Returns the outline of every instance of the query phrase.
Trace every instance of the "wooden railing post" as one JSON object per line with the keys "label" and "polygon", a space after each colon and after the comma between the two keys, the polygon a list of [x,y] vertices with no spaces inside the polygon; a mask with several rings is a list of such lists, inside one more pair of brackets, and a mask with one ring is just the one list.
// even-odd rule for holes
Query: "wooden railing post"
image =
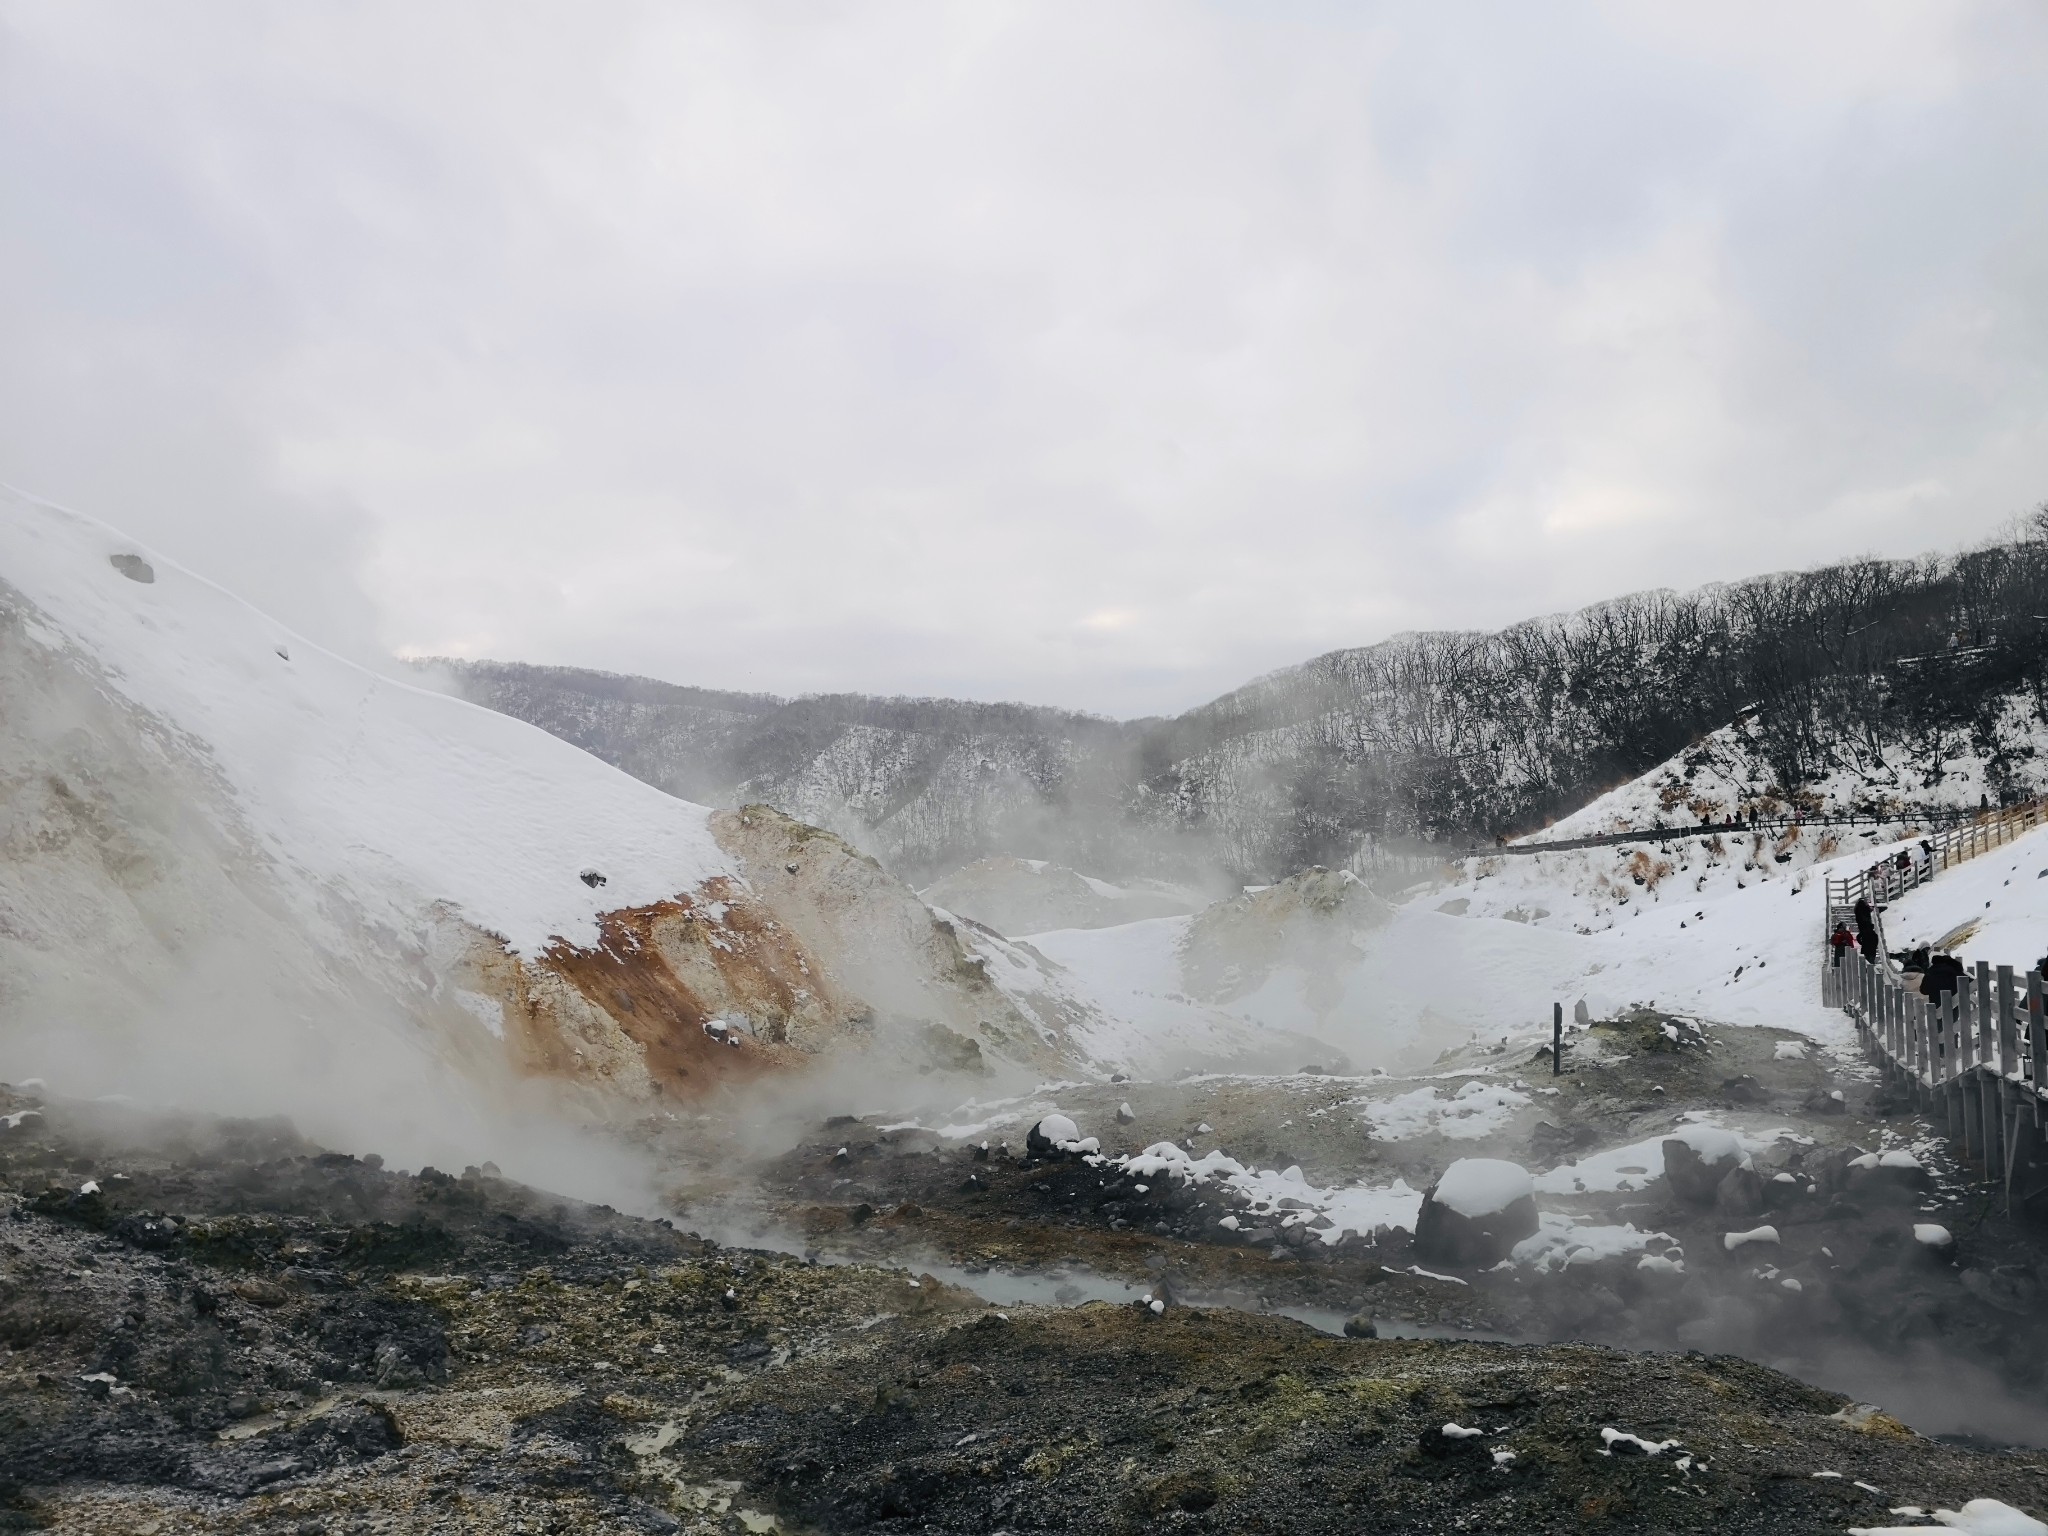
{"label": "wooden railing post", "polygon": [[[2048,1012],[2036,1009],[2030,1012],[2028,1024],[2028,1098],[2031,1105],[2034,1128],[2039,1131],[2048,1108],[2044,1108],[2043,1090],[2048,1087]],[[2040,980],[2038,971],[2034,973],[2037,985]]]}
{"label": "wooden railing post", "polygon": [[1921,997],[1919,1011],[1920,1022],[1918,1047],[1921,1058],[1920,1075],[1927,1085],[1930,1095],[1939,1078],[1939,1054],[1938,1041],[1940,1022],[1940,1004],[1938,998]]}
{"label": "wooden railing post", "polygon": [[1957,991],[1959,1005],[1955,1069],[1956,1073],[1956,1093],[1961,1142],[1965,1159],[1975,1156],[1981,1143],[1981,1126],[1976,1111],[1976,1098],[1973,1086],[1976,1053],[1979,991],[1987,969],[1980,961],[1977,967],[1979,985],[1973,985],[1967,972],[1961,979]]}
{"label": "wooden railing post", "polygon": [[[2001,1020],[1999,1067],[2001,1076],[2011,1078],[2019,1071],[2019,1034],[2022,1020],[2016,1011]],[[2026,1012],[2030,1017],[2039,1013],[2042,1005],[2042,976],[2037,968],[2028,971]]]}
{"label": "wooden railing post", "polygon": [[[2039,1126],[2041,1113],[2041,1102],[2037,1091],[2040,1085],[2044,1020],[2048,1020],[2048,1002],[2043,999],[2048,987],[2038,966],[2029,969],[2027,1009],[2024,1018],[2015,1021],[2013,1060],[2008,1071],[2014,1079],[2014,1129],[2016,1138],[2020,1133],[2022,1117],[2019,1112],[2019,1100],[2023,1098],[2031,1108],[2025,1118],[2029,1132]],[[2022,1043],[2025,1047],[2025,1057],[2020,1056]],[[2010,1156],[2016,1162],[2016,1147]],[[2010,1170],[2007,1190],[2010,1197]]]}
{"label": "wooden railing post", "polygon": [[2010,1141],[2005,1086],[1998,1064],[2002,1057],[2005,1042],[2011,1032],[2016,996],[2015,978],[2011,966],[1998,966],[1997,971],[1998,995],[1993,1034],[1986,1042],[1985,1070],[1980,1073],[1984,1113],[1987,1125],[1986,1176],[1995,1181],[2001,1181],[2008,1158]]}
{"label": "wooden railing post", "polygon": [[1993,1012],[1993,971],[1989,962],[1979,961],[1976,966],[1977,1036],[1973,1059],[1981,1066],[1989,1057]]}
{"label": "wooden railing post", "polygon": [[1907,1069],[1913,1073],[1913,1098],[1921,1103],[1921,1087],[1927,1078],[1927,998],[1907,992]]}

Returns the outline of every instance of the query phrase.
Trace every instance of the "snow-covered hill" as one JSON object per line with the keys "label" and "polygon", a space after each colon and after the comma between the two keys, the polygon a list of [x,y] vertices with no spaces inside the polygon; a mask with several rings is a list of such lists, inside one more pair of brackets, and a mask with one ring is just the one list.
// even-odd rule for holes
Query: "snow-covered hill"
{"label": "snow-covered hill", "polygon": [[788,1067],[843,1046],[901,1064],[1053,1066],[1076,1049],[985,980],[973,946],[871,861],[833,838],[772,813],[720,813],[668,796],[525,722],[349,664],[201,578],[95,522],[10,493],[0,496],[0,1077],[49,1076],[72,1091],[164,1096],[213,1108],[288,1110],[331,1143],[399,1148],[460,1144],[508,1103],[540,1097],[608,1115]]}
{"label": "snow-covered hill", "polygon": [[2048,634],[2037,618],[2048,599],[2048,540],[2037,533],[2012,542],[1921,561],[1862,561],[1680,593],[1644,592],[1488,633],[1413,634],[1327,654],[1271,674],[1171,719],[1114,722],[1043,708],[937,699],[761,698],[564,669],[485,662],[445,664],[464,695],[542,725],[666,788],[731,804],[758,799],[834,831],[921,883],[988,856],[1046,859],[1122,883],[1136,877],[1272,881],[1314,864],[1360,868],[1381,843],[1468,846],[1564,817],[1669,757],[1682,768],[1652,791],[1667,815],[1695,801],[1747,808],[1922,809],[2048,790]]}
{"label": "snow-covered hill", "polygon": [[1580,809],[1520,841],[1529,842],[1752,816],[1861,815],[1910,820],[1915,811],[1975,810],[2048,792],[2048,729],[2031,694],[2016,693],[1992,699],[1983,718],[1924,733],[1912,741],[1835,741],[1830,766],[1792,791],[1783,789],[1769,761],[1763,723],[1753,713],[1713,732],[1648,773],[1599,796]]}

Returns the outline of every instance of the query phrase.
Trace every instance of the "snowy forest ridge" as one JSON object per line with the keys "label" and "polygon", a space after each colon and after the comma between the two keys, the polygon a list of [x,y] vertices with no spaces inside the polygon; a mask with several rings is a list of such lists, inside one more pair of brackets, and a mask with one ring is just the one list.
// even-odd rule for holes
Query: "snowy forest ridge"
{"label": "snowy forest ridge", "polygon": [[1858,561],[1687,592],[1646,592],[1490,633],[1413,633],[1284,669],[1175,718],[1123,722],[1029,705],[838,695],[793,699],[694,688],[597,672],[492,661],[431,661],[465,698],[532,722],[673,793],[710,804],[764,803],[837,832],[918,884],[992,854],[1046,858],[1111,879],[1270,880],[1312,864],[1353,865],[1374,847],[1471,846],[1546,829],[1556,838],[1625,828],[1551,825],[1681,753],[1697,754],[1650,815],[1671,823],[1824,813],[1888,816],[2009,801],[2048,789],[2043,702],[2048,679],[2048,542],[2037,527],[2005,544],[1917,561]]}

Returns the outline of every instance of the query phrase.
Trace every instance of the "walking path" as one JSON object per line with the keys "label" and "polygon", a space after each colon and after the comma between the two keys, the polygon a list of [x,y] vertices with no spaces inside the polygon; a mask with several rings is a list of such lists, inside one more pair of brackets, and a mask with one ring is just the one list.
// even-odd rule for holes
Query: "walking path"
{"label": "walking path", "polygon": [[1952,992],[1921,996],[1919,975],[1901,972],[1881,946],[1874,961],[1852,951],[1837,958],[1824,942],[1839,923],[1851,923],[1857,900],[1869,900],[1882,937],[1881,907],[1957,864],[2001,846],[2048,820],[2048,802],[2037,801],[1979,818],[1926,839],[1918,853],[1879,861],[1852,876],[1827,880],[1822,969],[1822,1002],[1851,1016],[1867,1054],[1938,1123],[1945,1119],[1948,1137],[1994,1182],[2003,1183],[2009,1210],[2048,1203],[2048,1151],[2042,1139],[2048,1116],[2048,1028],[2048,997],[2038,968],[2018,977],[2012,967],[1979,961]]}

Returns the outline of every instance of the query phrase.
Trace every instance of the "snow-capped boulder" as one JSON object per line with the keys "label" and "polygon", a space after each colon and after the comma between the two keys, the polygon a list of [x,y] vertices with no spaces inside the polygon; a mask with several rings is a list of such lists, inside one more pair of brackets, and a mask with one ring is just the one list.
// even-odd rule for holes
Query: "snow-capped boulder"
{"label": "snow-capped boulder", "polygon": [[1536,1233],[1540,1224],[1534,1201],[1534,1179],[1521,1165],[1499,1159],[1477,1158],[1455,1160],[1425,1194],[1416,1221],[1414,1247],[1419,1259],[1469,1267],[1494,1263],[1506,1257],[1518,1242]]}
{"label": "snow-capped boulder", "polygon": [[1916,1200],[1933,1186],[1932,1178],[1911,1151],[1896,1149],[1881,1153],[1867,1153],[1848,1160],[1845,1171],[1845,1188],[1852,1196],[1890,1202]]}
{"label": "snow-capped boulder", "polygon": [[1923,1254],[1936,1261],[1945,1264],[1953,1260],[1958,1250],[1955,1238],[1947,1226],[1930,1222],[1915,1223],[1912,1230],[1915,1242]]}
{"label": "snow-capped boulder", "polygon": [[1082,1156],[1099,1151],[1099,1141],[1096,1137],[1082,1135],[1076,1123],[1066,1115],[1055,1113],[1044,1117],[1033,1125],[1027,1135],[1026,1148],[1028,1155],[1036,1157]]}
{"label": "snow-capped boulder", "polygon": [[1697,1205],[1714,1205],[1724,1182],[1733,1171],[1750,1168],[1750,1160],[1735,1134],[1715,1126],[1692,1124],[1679,1127],[1662,1144],[1665,1177],[1677,1197]]}

